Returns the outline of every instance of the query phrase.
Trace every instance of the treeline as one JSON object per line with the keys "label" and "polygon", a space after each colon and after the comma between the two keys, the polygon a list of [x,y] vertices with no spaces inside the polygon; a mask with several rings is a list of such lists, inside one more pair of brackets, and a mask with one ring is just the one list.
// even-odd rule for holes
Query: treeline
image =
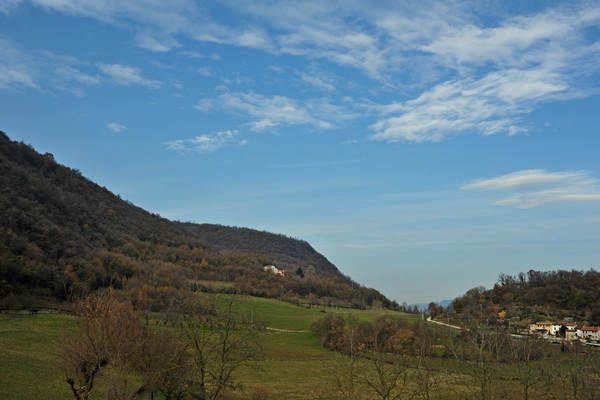
{"label": "treeline", "polygon": [[325,347],[344,354],[333,373],[334,380],[325,398],[338,399],[520,399],[550,398],[555,399],[596,399],[600,390],[600,352],[577,343],[557,346],[535,337],[513,338],[508,330],[501,325],[483,326],[473,325],[461,331],[435,326],[424,321],[410,323],[399,317],[383,316],[372,322],[361,322],[335,314],[328,314],[311,325],[313,332]]}
{"label": "treeline", "polygon": [[[139,208],[83,177],[78,171],[58,164],[51,154],[40,155],[30,146],[12,141],[0,131],[0,307],[27,307],[42,301],[70,301],[107,286],[126,291],[134,301],[145,302],[145,307],[157,309],[164,307],[170,296],[180,291],[221,291],[279,298],[289,301],[360,307],[370,306],[375,300],[387,307],[396,306],[377,291],[355,284],[305,242],[249,229],[173,222]],[[299,267],[304,273],[287,278],[277,277],[263,271],[262,266],[271,262],[295,272]],[[231,284],[217,289],[205,281],[223,281]]]}
{"label": "treeline", "polygon": [[526,273],[520,273],[514,276],[502,274],[493,288],[487,290],[482,287],[472,289],[452,302],[452,308],[456,312],[472,318],[497,319],[500,312],[504,312],[504,317],[532,318],[555,317],[553,318],[572,317],[595,324],[600,324],[600,272],[592,269],[588,271],[571,270],[541,271],[530,270]]}

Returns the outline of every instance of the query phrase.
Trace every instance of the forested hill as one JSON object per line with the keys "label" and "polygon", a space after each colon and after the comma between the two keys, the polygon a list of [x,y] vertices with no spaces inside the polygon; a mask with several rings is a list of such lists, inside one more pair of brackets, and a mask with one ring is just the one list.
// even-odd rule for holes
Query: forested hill
{"label": "forested hill", "polygon": [[339,270],[325,257],[313,249],[307,241],[292,239],[283,235],[240,227],[232,227],[214,224],[204,224],[182,223],[184,229],[211,247],[218,250],[233,250],[248,253],[264,254],[277,265],[293,267],[301,267],[308,270],[313,269],[323,275],[334,276],[340,274]]}
{"label": "forested hill", "polygon": [[[367,302],[375,299],[388,303],[386,298],[373,289],[361,288],[361,294],[352,293],[349,279],[341,274],[338,269],[306,242],[257,230],[214,225],[173,222],[141,209],[82,176],[80,172],[57,163],[51,154],[39,154],[31,146],[11,140],[0,131],[0,297],[32,288],[50,296],[67,297],[75,291],[87,291],[109,285],[134,285],[137,279],[146,282],[156,279],[158,270],[167,276],[165,285],[178,288],[191,280],[233,281],[238,291],[276,297],[288,292],[297,296],[337,297],[349,302]],[[302,280],[290,280],[283,283],[264,276],[263,265],[272,263],[293,273],[300,267],[310,274]],[[317,277],[322,281],[317,288]]]}
{"label": "forested hill", "polygon": [[484,317],[490,319],[497,318],[499,312],[503,310],[508,318],[517,317],[524,319],[560,319],[566,317],[570,317],[596,324],[600,324],[600,272],[591,269],[587,271],[571,270],[541,271],[532,270],[514,276],[502,274],[493,288],[487,290],[482,287],[472,289],[454,300],[452,306],[456,312],[477,317],[483,313]]}

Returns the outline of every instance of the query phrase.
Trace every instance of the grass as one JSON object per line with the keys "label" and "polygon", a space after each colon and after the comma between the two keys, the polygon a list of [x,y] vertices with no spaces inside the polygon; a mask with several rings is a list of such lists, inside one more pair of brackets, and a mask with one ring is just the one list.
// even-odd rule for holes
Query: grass
{"label": "grass", "polygon": [[59,352],[63,332],[67,331],[75,326],[75,318],[65,315],[2,315],[0,317],[0,398],[8,400],[25,400],[37,398],[62,400],[71,396],[59,367]]}
{"label": "grass", "polygon": [[[250,390],[261,388],[267,392],[270,399],[313,399],[326,384],[325,377],[330,377],[339,355],[322,347],[310,330],[311,323],[324,315],[323,311],[329,313],[334,312],[352,316],[359,321],[371,321],[381,315],[393,315],[417,321],[421,317],[387,310],[360,310],[316,307],[308,308],[294,305],[276,300],[246,296],[232,296],[238,311],[258,321],[263,321],[267,327],[297,332],[263,331],[260,339],[265,349],[265,359],[259,363],[238,371],[238,379]],[[60,370],[60,345],[64,333],[72,331],[76,324],[76,318],[68,315],[12,315],[0,314],[0,400],[26,400],[31,399],[58,400],[73,398]],[[222,306],[229,295],[203,294],[215,298],[218,306]],[[103,398],[100,379],[98,389],[92,399],[97,400]]]}
{"label": "grass", "polygon": [[[299,306],[273,299],[239,295],[233,296],[237,310],[257,322],[263,322],[269,327],[278,329],[295,330],[304,330],[308,331],[313,321],[323,317],[324,313],[331,312],[353,317],[359,321],[374,321],[378,316],[387,315],[399,316],[411,321],[416,321],[421,319],[420,315],[400,313],[395,311],[387,310],[363,310],[343,308],[315,306],[308,308],[304,306]],[[231,295],[209,295],[206,296],[211,296],[217,299],[217,302],[222,302],[226,299],[231,297]]]}

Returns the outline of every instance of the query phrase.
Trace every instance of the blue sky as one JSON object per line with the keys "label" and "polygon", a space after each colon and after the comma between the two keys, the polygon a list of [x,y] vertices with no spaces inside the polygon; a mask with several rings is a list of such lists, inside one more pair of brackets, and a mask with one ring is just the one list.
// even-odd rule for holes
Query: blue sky
{"label": "blue sky", "polygon": [[0,126],[12,139],[23,140],[138,205],[172,219],[252,227],[306,239],[347,274],[399,301],[417,302],[453,298],[473,286],[494,284],[498,274],[540,269],[599,267],[600,259],[600,93],[600,2],[495,1],[455,2],[278,1],[104,0],[0,0]]}

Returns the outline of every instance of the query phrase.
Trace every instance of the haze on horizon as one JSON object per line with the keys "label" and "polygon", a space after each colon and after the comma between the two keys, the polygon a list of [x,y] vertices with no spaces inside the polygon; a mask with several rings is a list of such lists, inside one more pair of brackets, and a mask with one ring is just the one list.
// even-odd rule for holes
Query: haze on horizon
{"label": "haze on horizon", "polygon": [[350,277],[401,302],[421,302],[453,298],[473,286],[492,285],[499,274],[539,269],[599,268],[600,253],[600,131],[600,6],[599,2],[427,1],[404,6],[395,2],[334,1],[330,2],[146,0],[0,0],[0,128],[12,138],[28,143],[134,203],[170,219],[244,226],[280,233],[306,240]]}

